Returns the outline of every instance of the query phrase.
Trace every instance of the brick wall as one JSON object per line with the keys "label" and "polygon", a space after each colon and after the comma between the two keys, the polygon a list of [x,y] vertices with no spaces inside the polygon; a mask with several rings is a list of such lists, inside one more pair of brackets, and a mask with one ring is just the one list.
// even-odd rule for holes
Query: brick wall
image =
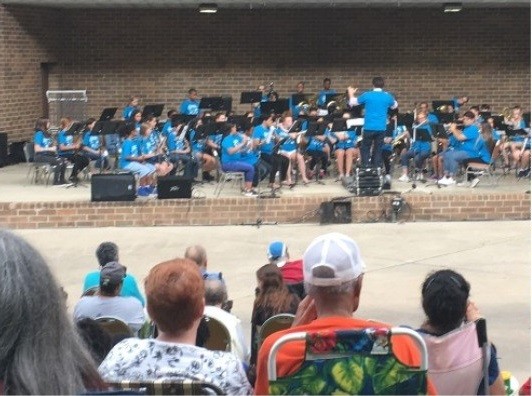
{"label": "brick wall", "polygon": [[[319,221],[318,209],[321,203],[334,197],[320,196],[322,197],[297,197],[273,199],[250,199],[245,197],[212,199],[139,201],[129,203],[113,202],[101,203],[79,202],[21,203],[0,203],[0,227],[12,228],[100,227],[161,226],[194,225],[234,225],[254,223],[260,218],[265,222],[294,223]],[[478,220],[530,220],[530,195],[522,193],[504,193],[476,194],[444,195],[404,195],[412,210],[410,221],[455,221]],[[351,197],[353,222],[367,222],[371,216],[368,212],[373,211],[377,214],[389,202],[389,198],[383,197]]]}
{"label": "brick wall", "polygon": [[60,12],[50,9],[7,7],[0,4],[0,132],[7,132],[10,141],[23,139],[31,135],[36,118],[42,116],[41,77],[41,63],[55,62],[59,59],[58,48],[61,42],[60,37],[61,31],[60,27]]}
{"label": "brick wall", "polygon": [[[403,8],[295,10],[221,10],[217,15],[201,15],[191,10],[40,10],[4,8],[0,6],[0,18],[8,23],[7,29],[0,27],[0,43],[12,36],[13,43],[6,52],[11,72],[3,71],[12,86],[24,86],[23,92],[9,91],[7,98],[18,101],[6,109],[0,106],[0,128],[8,131],[11,140],[30,136],[27,128],[41,111],[35,87],[39,62],[57,59],[60,64],[52,76],[53,89],[88,89],[89,115],[96,115],[106,106],[123,106],[131,94],[141,95],[144,103],[163,102],[173,107],[179,104],[190,86],[196,87],[201,95],[230,94],[238,102],[240,92],[253,89],[259,84],[273,82],[282,97],[290,93],[298,80],[307,80],[307,92],[317,92],[325,76],[333,78],[333,86],[342,92],[349,83],[369,89],[371,77],[378,74],[386,76],[388,89],[395,93],[404,112],[421,100],[446,99],[458,94],[468,94],[474,103],[490,103],[496,111],[517,102],[530,109],[530,8],[467,9],[458,14],[444,14],[438,9]],[[250,107],[237,104],[236,111],[242,112]],[[47,29],[41,29],[37,22],[45,20]]]}

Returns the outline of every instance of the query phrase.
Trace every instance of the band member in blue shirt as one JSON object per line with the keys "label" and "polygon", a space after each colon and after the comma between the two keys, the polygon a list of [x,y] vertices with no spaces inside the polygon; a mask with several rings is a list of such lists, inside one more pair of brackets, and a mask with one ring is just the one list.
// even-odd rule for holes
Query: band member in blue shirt
{"label": "band member in blue shirt", "polygon": [[319,108],[323,108],[327,105],[326,100],[326,95],[333,95],[337,93],[335,89],[331,89],[331,79],[326,77],[323,81],[323,89],[318,92],[317,105]]}
{"label": "band member in blue shirt", "polygon": [[276,131],[277,136],[284,140],[280,147],[279,154],[280,154],[290,159],[286,182],[290,186],[292,183],[292,162],[297,163],[301,176],[302,180],[305,185],[309,182],[306,175],[306,170],[304,157],[299,148],[299,144],[302,137],[298,132],[289,131],[293,125],[293,117],[288,114],[291,114],[287,112],[282,115],[279,121],[279,125]]}
{"label": "band member in blue shirt", "polygon": [[65,178],[66,160],[57,155],[57,147],[54,143],[53,138],[49,133],[50,123],[48,119],[44,118],[41,118],[36,121],[34,139],[34,163],[48,163],[54,167],[54,179],[53,184],[56,185],[66,184]]}
{"label": "band member in blue shirt", "polygon": [[83,145],[84,155],[92,161],[95,161],[94,166],[97,169],[104,170],[108,170],[109,167],[108,154],[104,144],[102,144],[104,136],[93,132],[96,122],[95,118],[89,118],[86,122],[83,137]]}
{"label": "band member in blue shirt", "polygon": [[431,137],[432,133],[428,119],[428,114],[424,112],[417,113],[417,118],[416,122],[413,126],[415,133],[415,140],[413,135],[412,138],[412,142],[409,150],[401,154],[400,160],[403,170],[403,174],[398,180],[402,182],[409,182],[408,171],[409,159],[414,158],[414,164],[417,175],[422,178],[422,171],[425,165],[426,158],[429,158],[431,151],[431,141],[424,141],[420,139],[421,134]]}
{"label": "band member in blue shirt", "polygon": [[155,177],[156,167],[153,165],[145,161],[144,156],[142,155],[140,146],[141,142],[137,135],[135,124],[131,123],[127,123],[124,128],[123,134],[126,138],[122,144],[120,158],[120,168],[126,169],[139,176],[139,186],[137,192],[138,196],[147,196],[154,192],[156,182]]}
{"label": "band member in blue shirt", "polygon": [[452,177],[456,174],[461,163],[468,160],[477,160],[485,163],[489,163],[491,159],[491,155],[488,149],[483,137],[479,132],[479,130],[475,123],[475,114],[469,111],[464,114],[463,119],[464,127],[463,131],[459,130],[455,123],[451,124],[450,131],[459,143],[458,148],[446,151],[443,158],[445,176],[437,182],[445,186],[457,183]]}
{"label": "band member in blue shirt", "polygon": [[363,139],[361,145],[361,154],[362,166],[367,167],[382,167],[382,147],[384,139],[388,114],[388,109],[394,109],[398,107],[397,102],[390,93],[384,91],[384,79],[381,77],[376,77],[372,79],[373,90],[361,94],[358,98],[354,96],[357,89],[348,86],[349,106],[363,105],[365,106]]}
{"label": "band member in blue shirt", "polygon": [[275,143],[277,142],[278,138],[275,132],[274,120],[273,115],[263,116],[263,122],[254,128],[252,136],[254,148],[260,148],[261,158],[272,166],[269,179],[269,187],[274,188],[278,188],[281,187],[275,184],[275,177],[277,172],[279,172],[281,182],[284,182],[286,179],[289,161],[286,157],[274,152]]}
{"label": "band member in blue shirt", "polygon": [[70,118],[66,117],[61,119],[60,124],[61,129],[58,133],[57,139],[58,143],[58,152],[59,156],[66,159],[73,164],[73,166],[69,181],[77,184],[78,180],[77,174],[89,164],[89,159],[83,155],[83,150],[81,150],[82,145],[82,141],[79,141],[77,137],[75,142],[73,132],[68,132],[74,123]]}
{"label": "band member in blue shirt", "polygon": [[356,147],[357,143],[357,136],[355,130],[347,130],[343,131],[331,132],[328,139],[334,143],[334,151],[337,164],[338,176],[338,180],[341,181],[346,177],[350,176],[352,171],[353,163],[357,161],[359,156],[359,149]]}
{"label": "band member in blue shirt", "polygon": [[242,161],[241,153],[246,150],[248,146],[252,145],[252,141],[245,135],[238,133],[236,125],[232,123],[228,124],[229,134],[222,141],[221,164],[223,172],[244,172],[245,188],[243,192],[244,196],[250,196],[257,195],[252,191],[252,186],[255,170],[252,164]]}
{"label": "band member in blue shirt", "polygon": [[198,163],[195,156],[191,155],[191,147],[185,136],[181,136],[180,130],[184,127],[181,124],[181,128],[178,132],[177,127],[163,128],[163,138],[166,139],[167,154],[170,161],[174,164],[174,168],[177,168],[179,161],[184,165],[184,177],[192,179],[196,179],[198,172]]}
{"label": "band member in blue shirt", "polygon": [[188,98],[183,101],[180,107],[180,113],[184,115],[199,115],[199,107],[200,101],[198,98],[197,90],[193,88],[188,90]]}
{"label": "band member in blue shirt", "polygon": [[133,113],[133,111],[138,110],[139,110],[139,98],[135,96],[134,96],[130,98],[130,101],[128,105],[123,109],[122,116],[124,120],[128,121],[131,117]]}

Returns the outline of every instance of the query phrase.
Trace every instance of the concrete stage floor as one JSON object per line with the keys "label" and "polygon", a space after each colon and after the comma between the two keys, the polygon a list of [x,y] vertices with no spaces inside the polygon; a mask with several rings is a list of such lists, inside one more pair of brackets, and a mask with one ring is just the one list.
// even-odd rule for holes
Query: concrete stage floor
{"label": "concrete stage floor", "polygon": [[[17,164],[0,169],[0,202],[24,202],[85,201],[90,201],[90,182],[86,182],[81,186],[70,188],[30,184],[30,180],[26,178],[28,168],[26,164]],[[434,185],[425,184],[418,182],[416,188],[412,190],[412,183],[402,183],[395,180],[400,174],[397,168],[392,187],[394,191],[404,192],[408,190],[413,194],[427,195],[434,194],[455,194],[524,192],[530,190],[530,178],[517,180],[514,174],[502,175],[498,173],[498,185],[494,186],[490,185],[486,179],[481,179],[481,183],[475,188],[470,188],[466,186],[453,186],[438,188]],[[298,197],[327,195],[328,196],[344,196],[349,194],[339,182],[335,182],[333,177],[324,179],[324,185],[312,183],[306,186],[298,185],[292,189],[285,187],[281,190],[281,197]],[[215,183],[195,185],[193,195],[199,197],[214,197]],[[240,196],[240,192],[232,184],[228,183],[223,190],[220,197],[229,197]],[[266,185],[263,181],[260,186]]]}
{"label": "concrete stage floor", "polygon": [[[367,267],[362,294],[361,306],[356,315],[416,327],[424,320],[420,303],[420,286],[427,273],[440,268],[452,268],[462,273],[471,284],[471,296],[487,319],[489,337],[497,345],[500,367],[513,373],[520,382],[530,375],[531,340],[530,325],[531,316],[530,275],[530,223],[526,221],[492,222],[428,222],[397,224],[295,225],[263,226],[259,228],[250,226],[196,227],[105,228],[21,230],[16,231],[34,244],[46,257],[60,283],[64,286],[69,295],[68,303],[71,311],[79,297],[84,275],[98,266],[93,252],[101,241],[114,240],[120,247],[121,262],[136,276],[140,284],[152,266],[162,261],[182,255],[187,245],[199,243],[207,247],[210,269],[222,271],[227,281],[230,296],[234,301],[233,313],[241,317],[248,340],[250,335],[250,321],[255,285],[255,271],[266,262],[266,247],[271,240],[282,239],[288,243],[291,256],[298,259],[312,239],[325,232],[336,231],[348,234],[358,242]],[[50,187],[19,187],[17,191],[59,191]],[[60,191],[61,194],[80,194],[79,199],[86,199],[87,189]],[[512,179],[513,184],[525,189],[525,182],[517,183]],[[7,194],[2,187],[3,200]]]}

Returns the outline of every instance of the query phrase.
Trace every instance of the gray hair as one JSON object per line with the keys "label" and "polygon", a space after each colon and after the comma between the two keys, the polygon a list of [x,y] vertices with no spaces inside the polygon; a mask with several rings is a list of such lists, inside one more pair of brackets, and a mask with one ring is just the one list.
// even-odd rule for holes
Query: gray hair
{"label": "gray hair", "polygon": [[197,265],[201,267],[205,267],[207,263],[207,255],[206,251],[204,247],[200,245],[198,245],[188,246],[185,252],[185,258],[194,261]]}
{"label": "gray hair", "polygon": [[42,256],[23,239],[6,230],[0,230],[0,273],[2,277],[0,284],[0,377],[4,382],[4,394],[78,394],[88,388],[99,388],[102,383],[89,353],[83,345],[67,315],[66,304],[59,287]]}
{"label": "gray hair", "polygon": [[227,289],[225,284],[219,279],[210,279],[205,281],[205,304],[207,305],[214,306],[219,305],[227,301],[228,296],[227,295]]}
{"label": "gray hair", "polygon": [[314,297],[318,294],[330,296],[335,296],[343,294],[352,294],[356,289],[359,285],[359,280],[361,280],[363,276],[359,276],[359,277],[353,280],[336,285],[332,286],[318,286],[305,282],[304,285],[306,293]]}

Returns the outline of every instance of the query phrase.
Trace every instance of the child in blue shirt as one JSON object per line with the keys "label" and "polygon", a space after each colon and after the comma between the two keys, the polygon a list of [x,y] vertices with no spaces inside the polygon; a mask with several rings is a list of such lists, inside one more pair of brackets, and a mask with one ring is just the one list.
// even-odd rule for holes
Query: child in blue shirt
{"label": "child in blue shirt", "polygon": [[188,90],[188,98],[183,101],[180,107],[180,113],[184,115],[199,115],[199,108],[200,100],[198,99],[197,90],[193,88]]}
{"label": "child in blue shirt", "polygon": [[86,121],[84,130],[83,141],[83,145],[84,155],[92,161],[95,161],[94,165],[96,169],[105,170],[109,170],[109,165],[108,154],[105,147],[102,143],[104,136],[93,132],[96,122],[95,118],[90,118]]}
{"label": "child in blue shirt", "polygon": [[34,163],[48,163],[53,167],[54,175],[53,185],[59,185],[66,184],[65,178],[66,160],[57,155],[57,146],[54,144],[52,136],[48,132],[50,125],[49,119],[41,118],[36,121],[34,137]]}

